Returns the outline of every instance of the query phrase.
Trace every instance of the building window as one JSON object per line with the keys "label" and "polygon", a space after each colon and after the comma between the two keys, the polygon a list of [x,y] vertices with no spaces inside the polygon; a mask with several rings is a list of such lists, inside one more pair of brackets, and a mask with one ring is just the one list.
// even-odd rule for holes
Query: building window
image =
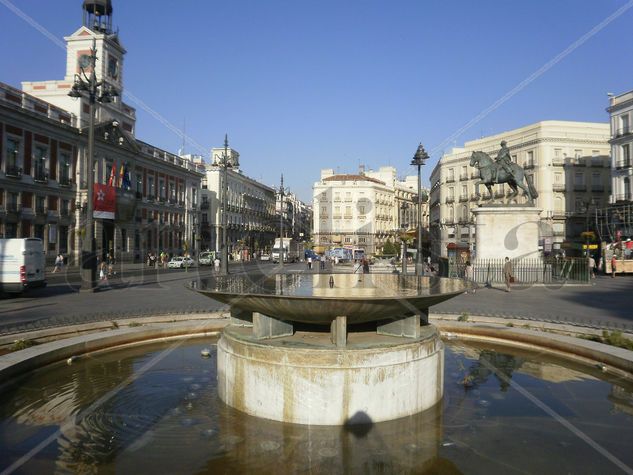
{"label": "building window", "polygon": [[364,243],[366,242],[365,237],[359,237],[358,240],[359,243]]}
{"label": "building window", "polygon": [[624,191],[625,199],[630,201],[631,197],[630,195],[631,191],[630,181],[629,177],[625,177],[624,180]]}
{"label": "building window", "polygon": [[59,179],[61,184],[70,184],[70,155],[67,153],[60,153],[60,175]]}
{"label": "building window", "polygon": [[599,173],[593,173],[592,176],[592,185],[600,185],[601,181],[601,174]]}
{"label": "building window", "polygon": [[365,206],[361,205],[360,207],[359,205],[359,213],[362,215],[366,214],[365,213]]}
{"label": "building window", "polygon": [[345,243],[351,243],[351,237],[345,237],[344,240]]}
{"label": "building window", "polygon": [[622,145],[622,159],[624,163],[625,167],[626,165],[627,167],[630,162],[630,144],[626,144]]}
{"label": "building window", "polygon": [[34,229],[34,237],[37,238],[41,239],[43,242],[44,238],[44,225],[42,224],[35,224]]}
{"label": "building window", "polygon": [[579,186],[584,185],[584,174],[581,172],[576,172],[574,178],[574,184]]}
{"label": "building window", "polygon": [[558,148],[555,148],[554,151],[554,157],[559,158],[560,158],[562,153],[562,149]]}
{"label": "building window", "polygon": [[21,164],[19,159],[20,153],[20,140],[12,138],[7,138],[6,143],[5,153],[6,159],[6,170],[7,174],[20,174],[21,172],[19,168]]}
{"label": "building window", "polygon": [[46,169],[47,151],[48,153],[47,147],[39,145],[35,146],[34,163],[34,179],[38,181],[43,181],[47,179]]}
{"label": "building window", "polygon": [[623,114],[621,117],[621,133],[628,133],[630,124],[629,122],[629,118],[628,114]]}
{"label": "building window", "polygon": [[448,174],[447,181],[454,181],[454,170],[453,168],[449,168],[448,170]]}

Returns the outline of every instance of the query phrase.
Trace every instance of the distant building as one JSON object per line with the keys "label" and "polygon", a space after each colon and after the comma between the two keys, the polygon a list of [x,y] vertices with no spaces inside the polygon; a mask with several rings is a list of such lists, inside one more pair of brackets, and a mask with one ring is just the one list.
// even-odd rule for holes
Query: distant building
{"label": "distant building", "polygon": [[633,201],[633,195],[631,191],[631,180],[633,180],[633,163],[632,159],[633,143],[633,90],[610,98],[610,104],[607,110],[610,116],[611,137],[609,141],[611,148],[611,175],[612,191],[611,202],[613,203]]}
{"label": "distant building", "polygon": [[[541,209],[541,244],[546,253],[565,247],[565,241],[578,237],[590,225],[589,214],[592,208],[604,206],[608,202],[610,189],[609,169],[610,165],[609,130],[608,124],[585,122],[557,121],[543,121],[499,134],[467,142],[463,147],[454,149],[442,157],[431,174],[430,222],[434,256],[449,256],[475,251],[475,226],[471,210],[479,205],[490,202],[485,185],[480,185],[481,199],[475,195],[475,184],[479,179],[479,171],[468,165],[473,151],[482,151],[495,158],[500,147],[501,139],[507,141],[513,161],[522,166],[539,193],[535,205]],[[528,201],[522,192],[512,199],[510,186],[506,185],[493,186],[494,202],[519,204]]]}
{"label": "distant building", "polygon": [[[269,252],[277,234],[276,196],[274,189],[245,175],[240,168],[239,153],[232,149],[227,149],[229,167],[226,171],[227,185],[227,243],[230,255],[237,259],[247,259],[255,253]],[[220,251],[222,244],[222,200],[224,173],[220,165],[222,156],[225,152],[224,148],[212,148],[211,153],[211,164],[204,164],[205,176],[201,185],[201,249],[205,250]],[[203,164],[202,157],[194,157],[196,163]]]}
{"label": "distant building", "polygon": [[[315,245],[321,248],[348,247],[363,248],[367,254],[380,253],[387,240],[396,241],[404,223],[409,229],[417,227],[417,177],[407,177],[403,182],[397,178],[396,169],[392,167],[381,167],[378,171],[362,170],[357,174],[335,174],[332,169],[321,170],[321,179],[313,186],[313,219],[314,225],[313,238]],[[423,220],[428,219],[428,203],[423,203]],[[402,203],[407,203],[408,209],[402,210]]]}
{"label": "distant building", "polygon": [[284,193],[283,198],[283,206],[279,190],[277,190],[276,197],[276,213],[280,216],[283,212],[284,226],[284,237],[290,237],[298,241],[310,241],[312,234],[312,207],[300,200],[293,192]]}

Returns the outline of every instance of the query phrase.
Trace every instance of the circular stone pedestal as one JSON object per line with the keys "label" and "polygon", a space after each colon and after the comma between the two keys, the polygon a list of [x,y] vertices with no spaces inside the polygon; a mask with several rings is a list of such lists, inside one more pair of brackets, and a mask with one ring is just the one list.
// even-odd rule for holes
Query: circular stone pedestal
{"label": "circular stone pedestal", "polygon": [[219,396],[226,404],[244,412],[258,417],[291,423],[322,425],[337,425],[386,421],[415,414],[431,407],[443,398],[443,384],[444,346],[435,327],[430,325],[422,327],[421,337],[416,339],[394,337],[370,333],[349,333],[346,348],[337,348],[330,341],[329,333],[296,332],[293,336],[266,340],[253,339],[251,328],[232,326],[226,327],[217,347]]}

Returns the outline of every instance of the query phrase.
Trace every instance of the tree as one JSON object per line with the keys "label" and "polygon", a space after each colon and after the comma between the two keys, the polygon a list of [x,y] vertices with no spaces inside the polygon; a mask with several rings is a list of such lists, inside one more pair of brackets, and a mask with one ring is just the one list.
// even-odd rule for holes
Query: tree
{"label": "tree", "polygon": [[391,239],[388,239],[384,245],[383,244],[382,254],[387,255],[398,255],[399,253],[399,243],[394,245],[395,244],[391,242]]}

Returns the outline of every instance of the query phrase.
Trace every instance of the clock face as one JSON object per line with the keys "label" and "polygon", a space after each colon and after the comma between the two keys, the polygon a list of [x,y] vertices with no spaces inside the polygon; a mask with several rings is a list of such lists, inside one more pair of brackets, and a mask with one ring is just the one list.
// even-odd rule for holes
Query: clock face
{"label": "clock face", "polygon": [[118,61],[116,57],[110,56],[108,62],[108,72],[109,76],[115,79],[118,77]]}
{"label": "clock face", "polygon": [[84,69],[90,68],[91,64],[91,60],[90,56],[86,54],[82,54],[79,58],[78,62],[80,67]]}

